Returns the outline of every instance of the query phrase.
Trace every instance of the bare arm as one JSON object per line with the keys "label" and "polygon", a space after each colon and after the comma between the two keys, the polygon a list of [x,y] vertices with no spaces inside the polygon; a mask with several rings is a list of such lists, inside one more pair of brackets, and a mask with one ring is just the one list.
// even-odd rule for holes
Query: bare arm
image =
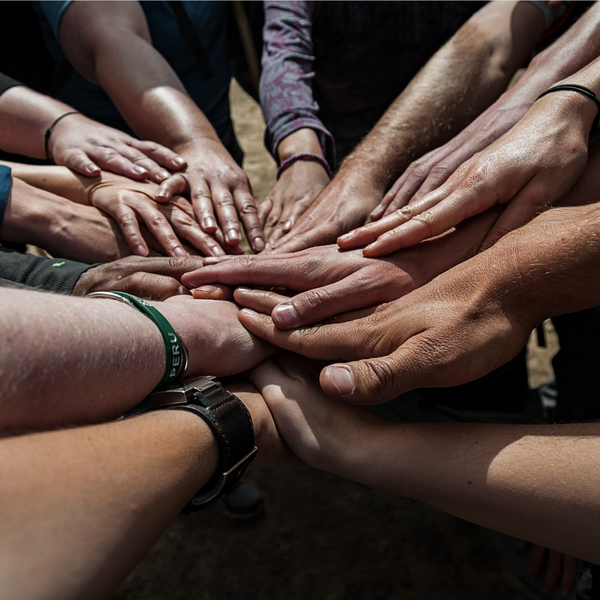
{"label": "bare arm", "polygon": [[[69,167],[86,176],[97,176],[102,168],[136,179],[143,179],[150,177],[158,183],[168,177],[169,173],[162,167],[177,170],[185,166],[185,161],[170,150],[156,143],[137,140],[124,133],[96,122],[78,113],[69,115],[55,124],[48,141],[48,149],[55,162]],[[14,86],[0,95],[0,146],[6,151],[37,158],[46,158],[45,132],[59,117],[73,111],[72,107],[23,86]]]}
{"label": "bare arm", "polygon": [[251,379],[264,395],[282,436],[294,453],[308,464],[360,482],[370,487],[419,500],[478,524],[596,563],[600,562],[600,546],[594,525],[600,516],[600,478],[592,467],[600,458],[599,425],[595,424],[561,425],[397,424],[384,421],[358,407],[344,406],[322,394],[314,375],[314,366],[303,364],[295,356],[285,355],[258,367],[252,372]]}
{"label": "bare arm", "polygon": [[258,221],[255,201],[250,191],[248,179],[220,142],[210,123],[188,95],[179,79],[165,60],[153,47],[143,11],[137,2],[118,3],[110,2],[75,2],[68,7],[62,18],[60,28],[60,42],[68,58],[79,72],[89,80],[102,86],[132,129],[141,136],[158,142],[180,153],[188,164],[185,175],[189,182],[191,198],[199,223],[207,233],[213,234],[220,225],[226,244],[235,247],[242,240],[237,214],[241,215],[251,246],[258,251],[264,247],[262,230]]}
{"label": "bare arm", "polygon": [[468,21],[443,48],[439,50],[397,99],[368,136],[344,162],[333,181],[323,191],[309,212],[305,213],[289,234],[277,242],[277,252],[294,251],[314,245],[334,242],[336,237],[363,223],[381,199],[389,186],[415,158],[449,139],[484,109],[505,89],[512,75],[527,56],[544,28],[540,10],[526,3],[498,2],[489,4]]}

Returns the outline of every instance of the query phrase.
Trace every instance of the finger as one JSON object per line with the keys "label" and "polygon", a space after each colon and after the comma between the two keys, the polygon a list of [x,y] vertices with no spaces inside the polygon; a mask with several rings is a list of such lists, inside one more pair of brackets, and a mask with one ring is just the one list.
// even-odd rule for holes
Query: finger
{"label": "finger", "polygon": [[269,291],[253,289],[242,287],[237,287],[234,293],[234,300],[241,306],[263,314],[270,315],[273,309],[279,304],[288,300],[289,297]]}
{"label": "finger", "polygon": [[409,205],[403,208],[400,212],[410,217],[408,221],[392,230],[383,234],[374,242],[363,249],[364,256],[373,258],[384,256],[401,249],[413,246],[427,239],[444,233],[464,220],[481,212],[494,205],[496,198],[492,195],[487,195],[482,192],[475,196],[458,191],[427,210],[420,212],[423,207],[429,205],[431,201],[426,199],[418,205]]}
{"label": "finger", "polygon": [[214,212],[211,191],[205,179],[201,177],[196,178],[192,181],[186,177],[190,190],[191,201],[199,224],[206,233],[213,234],[217,231],[218,227]]}
{"label": "finger", "polygon": [[231,300],[233,297],[233,287],[222,285],[207,285],[196,289],[192,290],[192,294],[195,299],[225,300]]}
{"label": "finger", "polygon": [[338,245],[342,250],[347,250],[361,247],[374,242],[383,234],[407,222],[409,218],[401,211],[397,211],[380,220],[363,226],[347,233],[341,236],[336,240]]}
{"label": "finger", "polygon": [[323,245],[335,242],[337,236],[335,232],[330,233],[324,228],[318,227],[302,234],[293,230],[279,239],[273,242],[269,242],[266,248],[269,252],[275,254],[292,253],[301,251],[314,246]]}
{"label": "finger", "polygon": [[553,550],[549,552],[549,558],[544,581],[542,585],[542,589],[546,594],[550,594],[554,590],[558,583],[562,570],[562,554]]}
{"label": "finger", "polygon": [[272,316],[274,324],[281,329],[290,329],[321,322],[326,319],[346,312],[368,307],[389,300],[387,286],[379,286],[375,283],[365,286],[370,292],[363,294],[352,293],[357,287],[357,277],[349,276],[341,281],[321,287],[312,289],[299,294],[274,308]]}
{"label": "finger", "polygon": [[[143,180],[149,177],[150,173],[149,169],[144,166],[137,164],[124,155],[130,147],[124,146],[121,151],[111,147],[106,147],[99,149],[94,153],[93,158],[101,168],[130,178],[136,180]],[[137,152],[134,156],[140,156]]]}
{"label": "finger", "polygon": [[280,220],[281,224],[276,231],[272,234],[271,239],[274,241],[286,234],[289,233],[299,219],[312,204],[312,200],[298,200],[292,204],[288,204],[284,209],[283,213]]}
{"label": "finger", "polygon": [[259,204],[258,211],[258,217],[263,228],[264,231],[266,226],[266,221],[273,207],[273,201],[268,197]]}
{"label": "finger", "polygon": [[146,203],[136,206],[136,211],[141,221],[145,224],[149,231],[156,239],[168,255],[173,257],[180,256],[180,257],[187,256],[187,253],[180,242],[171,225],[165,215],[156,208]]}
{"label": "finger", "polygon": [[[254,252],[261,252],[265,247],[265,239],[261,223],[258,216],[257,201],[245,185],[239,185],[234,189],[233,196],[235,206],[243,224],[249,244]],[[227,234],[225,239],[230,243],[235,243],[227,239]]]}
{"label": "finger", "polygon": [[506,234],[524,225],[534,219],[545,207],[540,200],[533,200],[537,195],[529,186],[517,194],[504,210],[487,235],[482,244],[479,251],[481,252],[491,247]]}
{"label": "finger", "polygon": [[190,291],[180,284],[178,280],[167,276],[144,272],[138,272],[123,278],[115,282],[111,287],[111,291],[120,291],[130,293],[148,300],[156,300],[161,301],[176,295],[190,295]]}
{"label": "finger", "polygon": [[131,146],[137,149],[157,163],[157,164],[170,170],[181,170],[187,166],[186,160],[181,156],[162,145],[151,141],[134,139],[129,142]]}
{"label": "finger", "polygon": [[276,328],[270,316],[260,314],[245,308],[238,314],[239,321],[253,334],[275,345],[308,357],[326,360],[349,360],[363,357],[364,353],[369,351],[370,342],[366,339],[364,345],[358,340],[361,336],[357,334],[357,322],[346,323],[331,325],[325,325],[289,331],[283,331]]}
{"label": "finger", "polygon": [[177,236],[188,242],[195,248],[199,250],[206,255],[211,256],[224,256],[225,252],[215,237],[203,231],[195,220],[185,211],[181,209],[176,205],[168,204],[163,209],[168,217]]}
{"label": "finger", "polygon": [[562,580],[560,586],[560,593],[565,598],[569,597],[574,586],[577,573],[577,561],[573,556],[563,555],[563,559]]}
{"label": "finger", "polygon": [[279,223],[282,210],[282,205],[280,201],[275,202],[273,201],[269,201],[271,208],[269,213],[265,216],[265,220],[263,228],[265,237],[267,241],[269,241],[273,232]]}
{"label": "finger", "polygon": [[155,199],[160,202],[166,202],[174,196],[178,194],[184,194],[189,192],[188,184],[182,174],[175,174],[169,176],[163,180],[156,192]]}
{"label": "finger", "polygon": [[223,233],[226,244],[234,246],[240,243],[242,239],[240,226],[237,213],[232,194],[225,187],[215,186],[211,191],[212,201],[219,226]]}
{"label": "finger", "polygon": [[148,256],[149,252],[148,246],[141,233],[139,224],[135,212],[129,207],[123,204],[119,204],[112,216],[118,224],[125,239],[129,247],[133,253],[139,256]]}
{"label": "finger", "polygon": [[54,157],[57,164],[63,164],[69,168],[87,177],[97,177],[101,174],[101,170],[99,166],[91,160],[85,152],[79,150],[69,151],[69,153],[64,160],[60,160],[60,157]]}

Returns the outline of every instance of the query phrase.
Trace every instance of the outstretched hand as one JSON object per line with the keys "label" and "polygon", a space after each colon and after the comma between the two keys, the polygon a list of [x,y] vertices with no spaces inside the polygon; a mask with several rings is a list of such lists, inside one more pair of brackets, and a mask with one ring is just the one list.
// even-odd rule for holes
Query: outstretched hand
{"label": "outstretched hand", "polygon": [[443,186],[386,217],[341,237],[338,242],[341,248],[348,249],[368,245],[364,249],[365,256],[376,257],[416,244],[425,239],[441,234],[464,220],[497,204],[509,204],[484,241],[481,250],[491,247],[500,237],[528,222],[549,205],[557,202],[567,194],[584,172],[587,162],[589,130],[597,109],[594,103],[574,92],[552,93],[539,100],[516,126],[486,149],[475,156],[457,170]]}

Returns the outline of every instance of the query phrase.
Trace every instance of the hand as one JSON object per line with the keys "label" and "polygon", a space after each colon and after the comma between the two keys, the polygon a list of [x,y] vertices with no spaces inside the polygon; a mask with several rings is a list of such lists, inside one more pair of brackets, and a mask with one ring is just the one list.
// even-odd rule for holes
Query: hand
{"label": "hand", "polygon": [[242,236],[238,216],[241,218],[251,248],[257,253],[265,248],[264,236],[257,213],[257,204],[252,192],[250,182],[242,169],[238,166],[219,140],[204,138],[200,142],[196,141],[180,148],[180,152],[189,163],[184,175],[189,185],[191,201],[198,221],[205,232],[212,235],[220,229],[223,235],[226,253],[239,253]]}
{"label": "hand", "polygon": [[276,426],[271,413],[263,397],[252,384],[246,381],[225,382],[226,389],[237,396],[249,410],[252,419],[255,435],[255,442],[258,450],[254,464],[271,467],[282,467],[301,466],[302,462],[292,453],[283,440]]}
{"label": "hand", "polygon": [[321,164],[313,161],[300,159],[290,165],[281,175],[279,179],[267,197],[260,205],[258,210],[259,218],[262,224],[267,242],[274,242],[289,232],[299,218],[313,203],[331,179]]}
{"label": "hand", "polygon": [[[139,182],[109,173],[102,173],[100,180],[90,181],[86,188],[90,204],[102,210],[114,218],[120,226],[129,246],[136,255],[147,256],[149,250],[140,232],[139,220],[144,224],[169,256],[185,256],[189,253],[181,246],[180,237],[207,255],[222,256],[224,252],[213,236],[206,234],[195,220],[193,210],[189,202],[181,197],[175,197],[165,204],[156,202],[155,197],[158,185],[150,182]],[[182,191],[186,187],[182,174],[169,179],[178,181],[178,189]]]}
{"label": "hand", "polygon": [[121,291],[130,293],[149,300],[164,300],[175,295],[191,295],[190,291],[180,283],[182,274],[197,266],[201,259],[191,257],[183,258],[146,258],[131,256],[91,268],[82,274],[73,289],[72,296],[83,296],[96,291]]}
{"label": "hand", "polygon": [[368,225],[341,238],[338,244],[345,249],[370,244],[364,250],[365,256],[382,256],[444,232],[462,221],[496,204],[510,204],[482,243],[482,250],[487,249],[508,232],[527,223],[546,207],[558,201],[567,194],[583,173],[587,163],[589,129],[598,109],[594,103],[574,92],[559,92],[541,98],[517,125],[488,148],[476,155],[456,171],[445,184],[438,189],[377,222]]}
{"label": "hand", "polygon": [[291,353],[284,353],[262,363],[244,375],[260,391],[274,419],[278,430],[286,444],[298,458],[311,466],[329,470],[328,456],[335,456],[339,452],[347,452],[348,444],[356,443],[357,432],[363,431],[365,422],[374,417],[362,408],[344,405],[327,397],[319,387],[318,376],[320,364]]}
{"label": "hand", "polygon": [[211,375],[222,377],[241,373],[253,367],[276,352],[274,347],[251,334],[241,325],[238,319],[239,308],[232,302],[209,300],[195,300],[188,296],[175,296],[155,305],[165,316],[179,335],[189,352],[189,365],[185,376],[200,375]]}
{"label": "hand", "polygon": [[504,107],[507,100],[503,97],[491,106],[461,132],[444,145],[435,149],[412,162],[406,170],[386,194],[381,203],[370,213],[370,218],[374,221],[389,215],[413,201],[417,201],[440,186],[464,163],[480,151],[486,148],[515,125],[527,111],[531,103],[523,102],[515,106]]}
{"label": "hand", "polygon": [[295,252],[316,246],[334,243],[339,236],[365,223],[369,213],[381,199],[381,195],[375,191],[366,183],[362,184],[346,181],[339,172],[332,182],[327,186],[286,235],[268,245],[268,251],[280,253]]}
{"label": "hand", "polygon": [[168,170],[180,170],[186,166],[185,160],[179,155],[165,147],[153,142],[138,140],[116,129],[103,125],[77,113],[68,116],[58,122],[52,131],[48,143],[50,153],[56,164],[67,166],[77,172],[89,177],[99,177],[101,169],[113,172],[134,179],[143,180],[149,178],[156,182],[161,182],[169,176]]}
{"label": "hand", "polygon": [[[274,309],[272,315],[275,326],[284,329],[315,323],[347,311],[371,306],[396,299],[429,281],[439,274],[472,255],[498,215],[495,211],[472,220],[445,236],[422,244],[412,249],[391,255],[382,260],[365,258],[360,250],[342,252],[334,245],[317,247],[294,254],[249,256],[227,259],[208,258],[204,260],[205,267],[182,277],[183,284],[194,289],[194,296],[215,297],[215,293],[224,291],[211,284],[281,287],[300,293]],[[239,288],[236,293],[237,303],[257,310],[264,292]],[[273,303],[264,307],[271,311]]]}

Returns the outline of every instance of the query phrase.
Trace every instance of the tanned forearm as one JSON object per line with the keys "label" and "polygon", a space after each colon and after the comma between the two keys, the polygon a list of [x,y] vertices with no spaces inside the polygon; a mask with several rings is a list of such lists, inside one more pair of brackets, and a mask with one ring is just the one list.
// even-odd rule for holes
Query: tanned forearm
{"label": "tanned forearm", "polygon": [[527,3],[499,2],[488,5],[462,27],[459,31],[443,48],[439,50],[396,100],[371,132],[341,166],[339,176],[367,178],[382,194],[390,183],[398,177],[414,159],[452,138],[502,93],[516,70],[526,58],[543,29],[543,20],[538,9]]}

